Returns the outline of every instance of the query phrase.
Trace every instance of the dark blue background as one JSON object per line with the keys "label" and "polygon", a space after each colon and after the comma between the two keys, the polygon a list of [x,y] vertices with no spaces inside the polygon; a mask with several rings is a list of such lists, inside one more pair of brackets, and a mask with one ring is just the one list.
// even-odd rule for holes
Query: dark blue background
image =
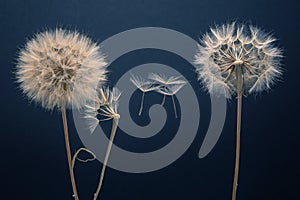
{"label": "dark blue background", "polygon": [[[296,0],[251,0],[247,1],[237,0],[188,0],[184,1],[130,0],[126,1],[106,0],[76,0],[71,1],[53,0],[49,1],[35,0],[0,0],[0,85],[1,89],[0,180],[0,199],[26,199],[35,200],[60,199],[64,200],[71,199],[71,185],[69,181],[60,114],[55,111],[51,113],[28,101],[17,88],[13,74],[18,48],[23,46],[28,38],[38,31],[48,27],[53,28],[58,25],[69,28],[75,28],[87,34],[95,40],[100,42],[113,35],[129,29],[148,26],[163,27],[179,31],[195,39],[208,30],[209,25],[219,24],[236,19],[240,22],[250,22],[272,32],[279,39],[277,44],[285,49],[283,81],[278,83],[270,92],[255,97],[249,96],[244,102],[242,133],[242,150],[238,199],[243,200],[291,200],[300,199],[299,191],[300,183],[299,141],[300,137],[299,130],[299,52],[300,45],[299,6]],[[185,61],[170,53],[151,50],[143,50],[124,55],[109,67],[111,72],[110,77],[112,84],[125,71],[136,65],[151,62],[158,62],[169,65],[182,72],[190,81],[198,95],[201,111],[200,128],[196,139],[187,152],[173,164],[159,171],[146,174],[130,174],[108,169],[106,178],[101,196],[103,200],[127,199],[134,200],[172,199],[177,200],[181,199],[226,200],[231,198],[235,142],[235,101],[229,102],[225,127],[219,141],[211,153],[204,159],[198,159],[197,154],[208,126],[210,114],[210,103],[208,95],[202,92],[197,82],[192,66]],[[81,199],[91,199],[98,178],[99,162],[84,164],[77,164],[76,171]],[[73,122],[69,119],[73,152],[81,146]],[[143,147],[138,142],[123,140],[121,132],[117,142],[137,151]],[[170,136],[161,136],[162,145],[170,140]],[[145,116],[136,123],[145,123],[149,119]],[[160,140],[155,140],[152,145],[159,147]],[[138,95],[131,100],[138,102]]]}

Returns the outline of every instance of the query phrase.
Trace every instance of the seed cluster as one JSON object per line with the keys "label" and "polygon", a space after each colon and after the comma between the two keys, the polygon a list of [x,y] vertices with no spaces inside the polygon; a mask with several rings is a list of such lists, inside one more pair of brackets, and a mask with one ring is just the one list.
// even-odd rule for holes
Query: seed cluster
{"label": "seed cluster", "polygon": [[276,40],[256,27],[250,26],[237,26],[233,23],[214,28],[216,29],[211,28],[211,32],[206,34],[201,41],[202,45],[199,45],[199,51],[196,56],[197,72],[205,88],[212,94],[220,94],[224,95],[228,98],[237,93],[236,88],[236,80],[237,80],[235,71],[239,68],[241,69],[243,81],[243,93],[248,94],[254,92],[259,92],[269,88],[273,83],[281,74],[280,63],[280,59],[282,56],[282,52],[271,44]]}
{"label": "seed cluster", "polygon": [[39,103],[44,107],[49,109],[65,107],[69,107],[73,104],[77,107],[82,107],[87,99],[96,96],[95,88],[97,87],[99,81],[105,80],[106,66],[103,56],[99,53],[99,48],[96,44],[92,43],[90,39],[76,32],[65,31],[61,29],[57,29],[54,31],[48,31],[38,34],[26,44],[25,48],[20,51],[19,62],[17,68],[17,77],[21,87],[28,97]]}

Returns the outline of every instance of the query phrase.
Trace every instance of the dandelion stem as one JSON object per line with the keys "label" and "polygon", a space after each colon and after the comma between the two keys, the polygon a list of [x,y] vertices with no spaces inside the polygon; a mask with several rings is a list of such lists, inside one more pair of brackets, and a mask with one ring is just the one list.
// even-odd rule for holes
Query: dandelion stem
{"label": "dandelion stem", "polygon": [[[83,148],[79,148],[81,149],[77,150],[72,159],[72,168],[74,171],[74,167],[75,165],[76,159],[80,161],[81,162],[85,162],[94,161],[96,159],[96,155],[91,151],[89,149]],[[92,155],[92,158],[82,159],[81,160],[78,156],[81,151],[85,151],[91,155]]]}
{"label": "dandelion stem", "polygon": [[236,139],[236,150],[235,165],[234,178],[233,187],[232,196],[232,200],[236,200],[236,196],[238,181],[239,170],[240,152],[240,138],[241,120],[242,102],[242,96],[241,96],[237,98],[237,122]]}
{"label": "dandelion stem", "polygon": [[140,104],[139,117],[141,115],[143,108],[144,100],[145,92],[143,92],[142,97],[141,104]]}
{"label": "dandelion stem", "polygon": [[109,157],[111,150],[113,142],[116,132],[118,125],[119,119],[115,118],[113,119],[113,123],[110,138],[106,153],[105,158],[103,164],[102,170],[100,176],[99,183],[96,192],[94,194],[94,200],[96,200],[98,196],[100,191],[103,184],[103,181],[106,168]]}
{"label": "dandelion stem", "polygon": [[161,104],[162,105],[164,105],[166,97],[166,95],[163,96],[163,100]]}
{"label": "dandelion stem", "polygon": [[236,68],[236,77],[237,97],[237,117],[236,136],[236,147],[235,164],[234,177],[232,195],[232,200],[236,200],[236,195],[238,183],[239,168],[240,156],[240,142],[241,122],[242,105],[243,85],[243,75],[242,70],[240,66],[239,66],[237,67]]}
{"label": "dandelion stem", "polygon": [[177,111],[175,102],[174,97],[174,95],[170,96],[172,97],[173,106],[174,110],[175,118],[177,118]]}
{"label": "dandelion stem", "polygon": [[77,191],[75,179],[74,172],[72,166],[72,159],[70,147],[68,131],[68,126],[67,122],[66,109],[64,108],[61,109],[62,115],[63,125],[64,129],[65,143],[66,147],[67,155],[69,170],[71,181],[72,186],[75,200],[79,200],[78,194]]}

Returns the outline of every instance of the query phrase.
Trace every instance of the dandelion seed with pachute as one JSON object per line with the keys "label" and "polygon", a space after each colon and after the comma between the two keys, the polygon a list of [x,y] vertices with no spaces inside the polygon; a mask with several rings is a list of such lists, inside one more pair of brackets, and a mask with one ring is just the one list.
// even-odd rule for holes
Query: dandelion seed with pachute
{"label": "dandelion seed with pachute", "polygon": [[155,85],[156,84],[152,81],[143,79],[143,78],[139,76],[131,75],[130,81],[142,92],[142,97],[140,105],[139,114],[138,112],[139,116],[140,116],[142,112],[144,103],[144,99],[145,93],[153,91],[159,88],[159,86]]}
{"label": "dandelion seed with pachute", "polygon": [[155,84],[159,86],[158,87],[156,90],[158,93],[163,94],[163,100],[161,104],[162,105],[164,105],[166,97],[169,96],[172,98],[173,107],[174,111],[175,118],[177,118],[177,111],[175,102],[174,97],[179,90],[186,84],[186,81],[181,78],[183,77],[179,76],[176,77],[172,76],[168,77],[164,75],[152,73],[149,75],[149,79],[154,81]]}

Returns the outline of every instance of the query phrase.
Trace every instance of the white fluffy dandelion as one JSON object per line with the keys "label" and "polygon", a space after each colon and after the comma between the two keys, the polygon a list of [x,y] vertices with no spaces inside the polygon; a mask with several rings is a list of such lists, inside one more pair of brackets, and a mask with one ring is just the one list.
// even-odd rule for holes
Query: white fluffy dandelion
{"label": "white fluffy dandelion", "polygon": [[24,48],[19,53],[18,63],[16,72],[18,81],[23,92],[32,100],[40,104],[47,109],[60,108],[70,108],[72,104],[77,108],[81,108],[87,100],[97,95],[95,89],[98,83],[105,80],[106,68],[106,63],[97,44],[92,42],[88,37],[82,35],[77,32],[68,31],[61,29],[57,29],[53,31],[48,31],[36,34],[34,38],[27,42]]}
{"label": "white fluffy dandelion", "polygon": [[79,200],[72,164],[72,159],[69,142],[66,108],[70,108],[72,104],[77,108],[83,107],[87,100],[95,97],[97,93],[96,90],[97,85],[102,83],[105,79],[106,69],[106,64],[98,46],[87,37],[80,34],[78,32],[68,31],[61,29],[55,29],[36,34],[35,37],[28,41],[24,48],[20,50],[16,70],[17,81],[20,83],[20,87],[29,99],[41,104],[45,108],[50,110],[57,108],[62,112],[62,116],[69,169],[71,181],[75,199]]}
{"label": "white fluffy dandelion", "polygon": [[253,26],[244,26],[246,25],[237,26],[235,23],[215,27],[210,29],[210,33],[206,33],[203,37],[199,46],[199,51],[195,57],[195,64],[197,64],[197,70],[199,78],[207,91],[214,95],[224,95],[227,99],[237,95],[237,125],[236,152],[235,169],[232,196],[232,200],[236,200],[236,194],[238,178],[240,150],[240,135],[241,123],[242,101],[242,96],[252,93],[268,90],[282,74],[281,65],[282,51],[273,45],[275,40],[271,35],[267,34],[260,29]]}
{"label": "white fluffy dandelion", "polygon": [[154,81],[146,80],[143,78],[139,76],[131,75],[130,80],[142,93],[142,97],[140,105],[139,113],[139,117],[141,114],[143,109],[144,99],[145,93],[148,92],[153,91],[159,88],[159,86],[155,85],[155,83]]}

